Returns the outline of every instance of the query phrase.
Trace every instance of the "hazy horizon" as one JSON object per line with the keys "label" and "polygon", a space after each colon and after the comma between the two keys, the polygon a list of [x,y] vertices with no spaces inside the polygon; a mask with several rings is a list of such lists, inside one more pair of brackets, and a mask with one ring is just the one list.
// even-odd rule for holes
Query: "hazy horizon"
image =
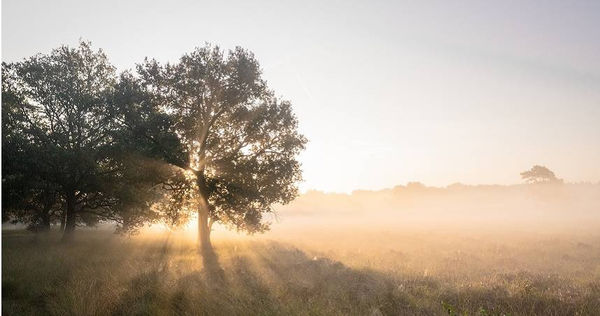
{"label": "hazy horizon", "polygon": [[207,41],[229,49],[238,45],[253,51],[261,63],[266,79],[277,94],[291,101],[300,123],[300,130],[309,140],[306,151],[301,154],[305,181],[300,186],[303,192],[313,189],[329,192],[349,192],[360,189],[375,190],[413,181],[441,187],[456,182],[468,184],[513,184],[521,182],[518,173],[536,164],[544,165],[569,182],[600,182],[600,64],[600,3],[589,1],[562,2],[548,1],[487,3],[473,1],[448,3],[443,1],[390,3],[328,2],[286,3],[264,1],[259,4],[240,2],[200,3],[189,1],[162,3],[104,1],[100,2],[8,0],[2,2],[2,61],[16,61],[39,52],[45,53],[61,44],[76,45],[79,38],[92,41],[95,48],[102,48],[119,70],[130,68],[147,56],[162,61],[176,61],[180,55]]}
{"label": "hazy horizon", "polygon": [[491,1],[466,0],[392,1],[284,1],[2,0],[2,26],[2,315],[599,315],[600,300],[600,1],[573,0]]}

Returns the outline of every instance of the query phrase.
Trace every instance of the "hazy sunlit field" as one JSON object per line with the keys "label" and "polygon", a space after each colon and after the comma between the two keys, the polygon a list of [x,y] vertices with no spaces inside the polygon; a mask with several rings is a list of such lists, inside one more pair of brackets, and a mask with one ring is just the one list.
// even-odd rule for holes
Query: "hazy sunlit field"
{"label": "hazy sunlit field", "polygon": [[214,239],[215,256],[198,254],[193,236],[185,233],[152,232],[132,237],[121,237],[105,231],[80,231],[74,244],[69,246],[58,244],[58,235],[38,240],[31,233],[20,231],[4,231],[3,236],[2,280],[4,314],[103,315],[107,314],[168,315],[439,315],[450,313],[476,315],[595,315],[600,309],[600,233],[592,227],[569,227],[527,230],[522,227],[448,227],[420,225],[360,227],[349,224],[288,225],[284,222],[267,235],[245,238],[216,233]]}
{"label": "hazy sunlit field", "polygon": [[2,220],[2,315],[208,315],[213,316],[296,315],[332,316],[341,315],[561,316],[600,315],[600,0],[462,1],[293,1],[1,0],[0,184]]}

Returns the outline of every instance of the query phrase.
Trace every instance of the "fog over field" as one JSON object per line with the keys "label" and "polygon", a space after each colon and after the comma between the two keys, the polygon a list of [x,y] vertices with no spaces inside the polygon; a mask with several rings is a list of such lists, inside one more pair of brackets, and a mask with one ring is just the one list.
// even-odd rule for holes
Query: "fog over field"
{"label": "fog over field", "polygon": [[311,315],[582,316],[600,313],[600,1],[580,0],[483,1],[477,0],[389,1],[290,1],[2,0],[1,183],[2,315],[106,315]]}
{"label": "fog over field", "polygon": [[[529,184],[505,186],[495,185],[471,186],[456,184],[444,188],[428,187],[419,183],[410,183],[389,189],[377,191],[354,191],[350,195],[309,191],[288,205],[278,208],[278,215],[270,231],[251,240],[266,240],[293,246],[305,252],[308,258],[325,265],[340,264],[348,268],[383,274],[392,284],[391,295],[403,302],[400,307],[388,302],[372,305],[366,310],[372,314],[382,310],[384,314],[407,313],[441,314],[443,306],[449,314],[540,315],[593,314],[600,308],[600,184]],[[308,289],[319,288],[319,281],[308,279]],[[236,238],[223,232],[215,232],[225,240]]]}
{"label": "fog over field", "polygon": [[249,236],[232,232],[221,226],[215,226],[212,236],[215,251],[213,256],[199,255],[196,246],[195,223],[171,231],[163,225],[152,225],[131,236],[114,235],[112,224],[78,230],[75,244],[69,247],[56,242],[60,235],[51,235],[45,239],[17,230],[3,231],[3,311],[7,314],[47,313],[56,315],[71,314],[217,314],[240,315],[255,314],[402,315],[594,315],[600,308],[600,184],[528,184],[507,186],[491,185],[470,186],[455,184],[444,188],[428,187],[419,183],[408,183],[391,189],[340,194],[308,191],[286,206],[277,206],[270,232]]}
{"label": "fog over field", "polygon": [[[303,194],[290,204],[278,208],[271,230],[263,235],[251,237],[280,240],[333,249],[355,249],[385,248],[401,250],[403,243],[395,237],[415,235],[445,241],[455,237],[472,238],[471,244],[476,247],[479,241],[487,241],[516,246],[520,244],[520,237],[524,240],[536,239],[587,238],[600,236],[600,184],[529,184],[507,186],[495,185],[470,186],[459,184],[454,184],[444,188],[428,187],[420,183],[410,183],[389,189],[377,191],[355,191],[350,194],[327,193],[312,191]],[[217,227],[214,236],[231,237],[232,233]]]}
{"label": "fog over field", "polygon": [[378,191],[354,191],[350,194],[325,193],[317,191],[307,191],[290,204],[277,209],[282,218],[294,218],[289,222],[295,222],[300,219],[315,217],[317,223],[329,220],[334,220],[341,224],[347,221],[383,225],[405,224],[422,222],[428,224],[459,223],[463,224],[493,222],[499,225],[520,224],[524,225],[557,223],[588,223],[592,219],[598,219],[600,203],[600,184],[583,184],[487,185],[470,186],[457,183],[443,188],[429,187],[417,182]]}

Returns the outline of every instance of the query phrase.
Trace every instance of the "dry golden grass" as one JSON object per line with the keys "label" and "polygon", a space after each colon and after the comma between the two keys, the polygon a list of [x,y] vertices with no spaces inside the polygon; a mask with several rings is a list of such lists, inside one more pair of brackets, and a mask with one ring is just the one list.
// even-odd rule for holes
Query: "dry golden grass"
{"label": "dry golden grass", "polygon": [[128,238],[104,232],[80,231],[74,244],[68,246],[57,243],[58,236],[36,240],[27,232],[3,232],[3,313],[7,315],[47,314],[56,315],[399,315],[441,315],[449,313],[479,315],[596,315],[600,310],[600,235],[593,232],[542,232],[436,229],[422,228],[410,230],[340,228],[336,229],[292,229],[252,238],[216,238],[214,255],[201,256],[197,251],[193,240],[177,234],[161,234]]}

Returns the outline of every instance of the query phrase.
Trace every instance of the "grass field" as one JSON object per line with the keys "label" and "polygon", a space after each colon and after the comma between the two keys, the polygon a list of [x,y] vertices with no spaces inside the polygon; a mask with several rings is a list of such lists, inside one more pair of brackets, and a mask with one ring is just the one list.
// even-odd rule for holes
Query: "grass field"
{"label": "grass field", "polygon": [[101,231],[80,231],[73,245],[61,245],[55,235],[40,239],[25,231],[3,231],[2,276],[2,309],[4,315],[304,315],[589,315],[600,314],[600,235],[592,233],[468,232],[429,230],[412,231],[380,229],[348,232],[292,230],[285,234],[276,232],[253,238],[215,238],[213,254],[202,256],[196,250],[193,239],[187,236],[165,233],[128,238]]}

